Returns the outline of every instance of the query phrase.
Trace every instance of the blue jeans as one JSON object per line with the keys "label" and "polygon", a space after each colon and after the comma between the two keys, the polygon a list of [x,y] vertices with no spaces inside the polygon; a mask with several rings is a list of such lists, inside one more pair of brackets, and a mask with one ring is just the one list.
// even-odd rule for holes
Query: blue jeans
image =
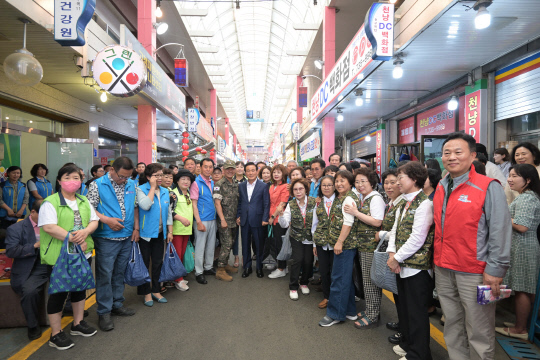
{"label": "blue jeans", "polygon": [[124,276],[127,265],[131,255],[131,251],[132,243],[129,238],[122,240],[111,240],[104,238],[94,237],[94,242],[96,254],[96,293],[97,311],[98,315],[104,315],[110,313],[113,308],[121,308],[125,299],[123,295],[124,291]]}
{"label": "blue jeans", "polygon": [[352,316],[356,315],[355,291],[352,274],[353,274],[353,270],[354,258],[356,253],[356,249],[348,249],[350,250],[345,250],[340,254],[334,256],[331,278],[331,283],[329,300],[327,308],[327,315],[334,320],[345,321],[347,315]]}

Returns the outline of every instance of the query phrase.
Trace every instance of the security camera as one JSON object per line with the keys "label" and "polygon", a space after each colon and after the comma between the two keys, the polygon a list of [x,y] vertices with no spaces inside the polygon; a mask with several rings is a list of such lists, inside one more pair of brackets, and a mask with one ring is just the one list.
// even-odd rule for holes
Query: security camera
{"label": "security camera", "polygon": [[304,75],[303,74],[302,79],[306,79],[306,77],[308,76]]}
{"label": "security camera", "polygon": [[82,69],[84,65],[83,58],[82,56],[76,56],[76,58],[75,62],[76,66],[80,69]]}

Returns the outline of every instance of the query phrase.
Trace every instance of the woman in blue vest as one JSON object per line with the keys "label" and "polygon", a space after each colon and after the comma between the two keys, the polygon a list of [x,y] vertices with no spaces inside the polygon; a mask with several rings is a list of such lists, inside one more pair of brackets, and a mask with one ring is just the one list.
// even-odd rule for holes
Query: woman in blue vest
{"label": "woman in blue vest", "polygon": [[31,208],[35,200],[42,200],[54,193],[54,191],[51,183],[45,178],[48,174],[48,168],[43,163],[38,163],[33,166],[30,172],[32,177],[27,183],[27,186],[29,194],[29,203],[28,207]]}
{"label": "woman in blue vest", "polygon": [[[169,197],[169,191],[165,188],[161,186],[163,175],[163,165],[156,163],[152,163],[147,166],[139,179],[139,187],[137,187],[137,198],[139,209],[140,238],[139,243],[141,253],[145,264],[148,269],[152,279],[151,283],[145,283],[137,288],[138,295],[144,295],[144,304],[149,307],[153,306],[153,299],[160,303],[166,303],[167,301],[160,293],[160,287],[159,278],[162,266],[164,253],[164,238],[169,242],[173,240],[173,220]],[[152,265],[151,270],[149,267],[151,259]],[[163,235],[166,231],[166,237]]]}
{"label": "woman in blue vest", "polygon": [[6,171],[7,179],[8,180],[0,184],[1,191],[0,192],[0,227],[5,229],[19,220],[26,214],[26,208],[29,202],[29,194],[25,184],[20,181],[23,172],[19,166],[11,166]]}

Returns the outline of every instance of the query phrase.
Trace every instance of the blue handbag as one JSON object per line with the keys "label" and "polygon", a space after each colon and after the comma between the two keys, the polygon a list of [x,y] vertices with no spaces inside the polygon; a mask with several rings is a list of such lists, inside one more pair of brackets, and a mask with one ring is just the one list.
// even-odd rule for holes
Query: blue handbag
{"label": "blue handbag", "polygon": [[[81,247],[77,244],[69,242],[69,232],[64,240],[61,250],[50,277],[49,284],[48,293],[51,294],[66,292],[79,292],[95,288],[95,283],[92,271]],[[68,251],[69,246],[73,248],[73,252]]]}
{"label": "blue handbag", "polygon": [[188,245],[187,245],[183,261],[183,264],[187,273],[189,273],[193,271],[195,266],[194,257],[194,248],[191,241],[188,241]]}
{"label": "blue handbag", "polygon": [[179,278],[188,275],[172,243],[168,243],[164,260],[162,265],[161,274],[160,272],[159,282],[174,281]]}
{"label": "blue handbag", "polygon": [[133,241],[132,244],[131,256],[126,269],[124,279],[124,283],[133,286],[139,286],[151,281],[148,270],[145,265],[141,254],[138,242]]}

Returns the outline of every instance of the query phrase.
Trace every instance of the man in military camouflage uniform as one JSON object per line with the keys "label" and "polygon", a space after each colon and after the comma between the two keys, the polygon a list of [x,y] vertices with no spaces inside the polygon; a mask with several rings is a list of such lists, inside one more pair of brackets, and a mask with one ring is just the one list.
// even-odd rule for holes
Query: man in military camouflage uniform
{"label": "man in military camouflage uniform", "polygon": [[225,176],[214,185],[214,189],[213,196],[218,217],[218,228],[221,244],[221,249],[218,262],[218,269],[216,274],[216,278],[221,280],[230,282],[234,279],[227,273],[237,273],[238,269],[229,265],[228,261],[231,249],[234,242],[238,235],[238,228],[236,222],[239,195],[238,188],[238,184],[234,180],[236,166],[233,160],[227,160],[223,167]]}

